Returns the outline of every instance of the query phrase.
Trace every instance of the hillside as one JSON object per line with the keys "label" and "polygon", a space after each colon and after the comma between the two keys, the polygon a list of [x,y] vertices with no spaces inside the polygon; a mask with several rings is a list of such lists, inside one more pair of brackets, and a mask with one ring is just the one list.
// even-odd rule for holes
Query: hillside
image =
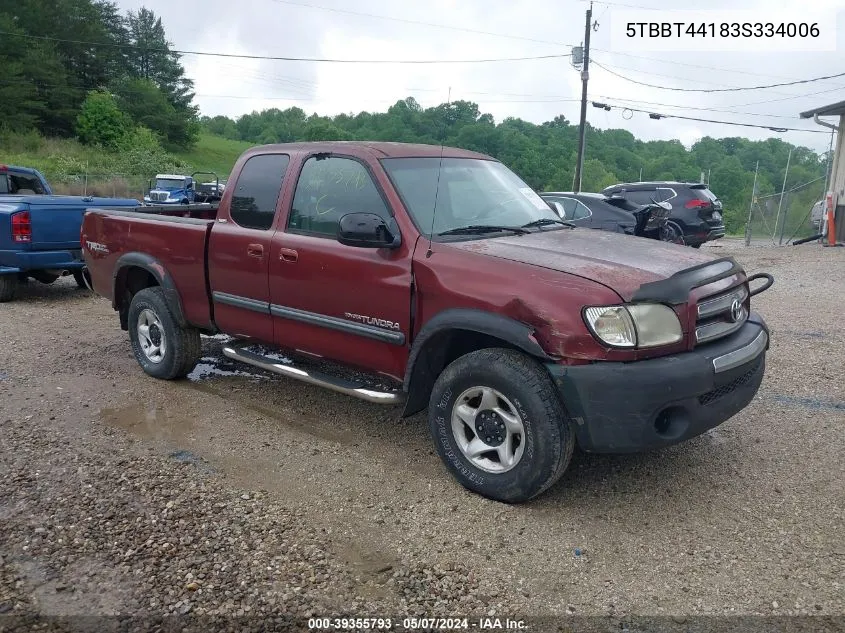
{"label": "hillside", "polygon": [[89,194],[128,197],[141,197],[145,191],[149,180],[155,173],[172,172],[189,174],[198,171],[216,172],[222,182],[226,180],[238,156],[253,143],[227,139],[207,133],[200,134],[197,143],[192,149],[170,154],[156,148],[134,148],[124,151],[107,151],[101,148],[85,145],[73,139],[44,138],[34,132],[21,135],[0,133],[0,164],[11,164],[33,167],[43,172],[57,192],[76,195]]}

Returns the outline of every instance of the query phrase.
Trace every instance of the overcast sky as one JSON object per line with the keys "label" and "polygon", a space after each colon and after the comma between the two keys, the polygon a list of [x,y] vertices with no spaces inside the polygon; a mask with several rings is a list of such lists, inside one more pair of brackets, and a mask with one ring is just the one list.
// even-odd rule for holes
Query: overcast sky
{"label": "overcast sky", "polygon": [[[473,59],[567,54],[583,40],[586,2],[578,0],[345,0],[117,0],[122,9],[150,8],[161,17],[174,48],[242,54],[353,59]],[[706,3],[683,0],[616,0],[612,3],[595,2],[593,18],[599,25],[592,35],[593,58],[618,73],[643,82],[682,88],[718,88],[767,84],[845,72],[845,0],[780,1],[774,0],[711,0]],[[299,106],[309,113],[329,114],[383,111],[397,100],[412,95],[425,107],[445,102],[451,88],[451,98],[472,100],[498,121],[513,115],[539,124],[561,114],[577,124],[581,89],[579,74],[566,58],[482,64],[403,65],[341,64],[251,60],[186,55],[182,61],[194,82],[202,114],[235,116],[255,110]],[[614,12],[631,10],[619,5],[653,8],[655,20],[672,21],[671,9],[755,9],[762,20],[772,19],[774,9],[812,6],[837,15],[837,52],[740,53],[722,52],[644,52],[633,55],[615,52],[609,29]],[[819,129],[813,122],[797,118],[800,111],[845,99],[845,77],[796,86],[726,93],[687,93],[639,86],[593,66],[590,73],[590,99],[661,113],[787,127]],[[688,146],[704,136],[744,136],[756,139],[774,136],[821,151],[828,150],[829,135],[800,132],[774,133],[770,131],[673,119],[651,120],[646,113],[588,108],[588,121],[599,128],[626,128],[641,139],[678,139]],[[418,22],[449,26],[443,29]]]}

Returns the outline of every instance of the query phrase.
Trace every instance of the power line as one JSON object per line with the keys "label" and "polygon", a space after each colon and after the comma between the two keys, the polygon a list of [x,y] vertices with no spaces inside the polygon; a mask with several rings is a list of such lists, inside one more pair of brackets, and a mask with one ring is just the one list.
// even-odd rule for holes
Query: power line
{"label": "power line", "polygon": [[790,131],[827,134],[828,132],[823,130],[777,127],[757,124],[745,123],[708,119],[671,114],[663,114],[650,111],[622,106],[614,106],[619,109],[648,114],[652,118],[656,119],[669,118],[711,123],[718,124],[765,129],[777,132],[785,132]]}
{"label": "power line", "polygon": [[282,56],[250,55],[161,48],[162,47],[151,48],[128,44],[96,42],[57,38],[27,34],[14,33],[0,30],[0,35],[6,35],[30,39],[103,47],[120,48],[173,54],[268,60],[298,62],[357,64],[470,64],[500,62],[533,61],[549,59],[557,59],[569,57],[570,53],[537,56],[459,60],[360,60]]}
{"label": "power line", "polygon": [[611,55],[624,56],[625,58],[638,59],[665,64],[695,68],[707,70],[714,70],[722,72],[779,79],[792,80],[796,78],[755,72],[740,69],[715,66],[710,66],[654,57],[619,52],[606,49],[594,48],[594,50]]}
{"label": "power line", "polygon": [[595,64],[607,72],[630,82],[648,87],[666,90],[690,92],[703,92],[707,93],[720,92],[729,92],[750,90],[765,89],[776,87],[804,84],[845,76],[845,72],[841,73],[814,78],[766,85],[742,87],[738,87],[711,89],[704,89],[684,88],[664,86],[643,82],[629,78],[608,68],[604,65],[594,60]]}
{"label": "power line", "polygon": [[545,40],[523,36],[500,33],[442,24],[362,12],[310,4],[291,0],[272,0],[277,3],[350,15],[424,26],[484,35],[538,43],[570,47],[574,45],[553,41]]}
{"label": "power line", "polygon": [[706,111],[753,116],[794,120],[794,116],[779,115],[762,113],[737,111],[726,109],[702,107],[674,104],[667,104],[660,102],[654,102],[618,97],[598,95],[595,98],[621,102],[660,106],[660,107],[695,111]]}
{"label": "power line", "polygon": [[[671,75],[642,70],[638,68],[633,68],[626,66],[620,66],[615,64],[606,69],[610,72],[625,70],[642,73],[650,77],[658,77],[691,83],[697,85],[711,85],[720,88],[733,88],[744,89],[743,87],[728,83],[703,80],[698,77],[688,76],[683,77],[676,75]],[[772,90],[770,94],[774,94],[792,96],[792,93]],[[637,81],[627,77],[623,77],[631,81]],[[598,61],[597,64],[602,65]],[[620,76],[617,72],[617,76]]]}
{"label": "power line", "polygon": [[733,107],[743,107],[753,105],[758,105],[797,99],[833,92],[842,91],[843,87],[838,87],[836,88],[828,89],[815,92],[781,98],[753,102],[741,104],[737,104]]}

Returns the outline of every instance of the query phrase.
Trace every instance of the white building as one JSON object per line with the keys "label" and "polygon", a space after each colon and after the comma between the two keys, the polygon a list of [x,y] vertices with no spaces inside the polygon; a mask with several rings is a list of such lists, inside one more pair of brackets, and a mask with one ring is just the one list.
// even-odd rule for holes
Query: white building
{"label": "white building", "polygon": [[[800,117],[805,119],[812,118],[817,124],[837,130],[830,182],[828,186],[828,193],[832,194],[836,210],[834,222],[835,226],[835,241],[839,243],[845,242],[845,135],[842,131],[845,124],[845,101],[836,103],[800,113]],[[824,121],[819,117],[838,117],[838,122]]]}

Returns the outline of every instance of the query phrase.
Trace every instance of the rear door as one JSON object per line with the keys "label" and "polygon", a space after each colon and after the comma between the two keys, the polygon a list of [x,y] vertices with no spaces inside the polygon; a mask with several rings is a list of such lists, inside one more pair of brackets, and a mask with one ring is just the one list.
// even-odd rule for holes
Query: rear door
{"label": "rear door", "polygon": [[345,213],[362,212],[381,215],[389,225],[394,221],[383,190],[389,185],[380,169],[373,172],[364,160],[354,156],[319,155],[305,157],[297,182],[288,216],[275,235],[270,258],[270,295],[277,345],[355,365],[364,366],[396,378],[403,373],[407,357],[406,342],[410,335],[411,261],[414,245],[404,236],[401,246],[395,249],[350,247],[336,241],[338,222]]}
{"label": "rear door", "polygon": [[215,322],[222,331],[242,338],[253,338],[266,342],[273,341],[273,325],[270,314],[270,298],[268,278],[272,229],[285,176],[290,160],[288,154],[257,154],[248,158],[241,168],[228,205],[221,206],[218,217],[211,231],[208,248],[209,275]]}

